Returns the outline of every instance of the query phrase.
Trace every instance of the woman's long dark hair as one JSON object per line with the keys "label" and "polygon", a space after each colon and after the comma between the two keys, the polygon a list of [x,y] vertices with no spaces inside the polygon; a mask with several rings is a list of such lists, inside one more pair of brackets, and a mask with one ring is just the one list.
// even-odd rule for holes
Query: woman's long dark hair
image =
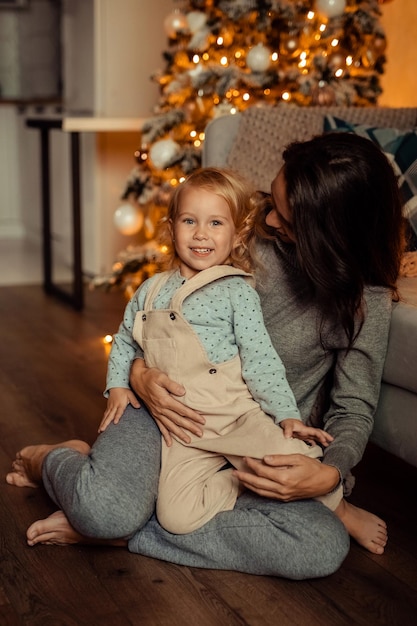
{"label": "woman's long dark hair", "polygon": [[297,255],[300,266],[307,279],[311,296],[321,309],[323,315],[342,325],[351,346],[363,322],[364,316],[363,290],[365,286],[382,286],[391,290],[393,299],[399,299],[396,285],[405,244],[404,221],[396,176],[385,154],[370,140],[350,133],[329,133],[314,138],[308,142],[291,144],[284,152],[284,174],[287,198],[292,218],[292,230],[295,236]]}

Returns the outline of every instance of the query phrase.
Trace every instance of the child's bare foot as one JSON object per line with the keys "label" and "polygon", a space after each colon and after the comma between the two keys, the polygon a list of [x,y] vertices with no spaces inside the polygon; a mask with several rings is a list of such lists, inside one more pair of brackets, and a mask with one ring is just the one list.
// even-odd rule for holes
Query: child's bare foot
{"label": "child's bare foot", "polygon": [[76,450],[83,454],[88,454],[90,450],[90,446],[86,443],[80,440],[70,440],[56,444],[44,444],[28,446],[17,452],[16,457],[12,464],[12,472],[8,473],[6,477],[6,483],[20,487],[37,487],[41,481],[43,461],[48,453],[52,450],[58,448],[71,448]]}
{"label": "child's bare foot", "polygon": [[92,544],[109,545],[123,547],[127,546],[127,540],[122,539],[104,540],[89,538],[78,533],[70,524],[63,511],[57,511],[45,519],[34,522],[27,530],[27,542],[29,546],[34,546],[38,544],[51,545],[60,545],[58,546],[70,545],[79,543],[84,544]]}
{"label": "child's bare foot", "polygon": [[345,526],[349,534],[361,545],[372,553],[380,555],[383,554],[388,538],[386,523],[381,519],[375,515],[363,509],[357,507],[343,500],[335,511],[336,514]]}

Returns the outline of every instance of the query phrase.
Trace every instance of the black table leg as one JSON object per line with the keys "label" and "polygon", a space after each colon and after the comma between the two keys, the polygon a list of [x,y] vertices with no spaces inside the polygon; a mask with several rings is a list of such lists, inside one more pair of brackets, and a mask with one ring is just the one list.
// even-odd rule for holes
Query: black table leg
{"label": "black table leg", "polygon": [[72,225],[73,231],[73,303],[75,308],[79,309],[83,309],[83,294],[82,251],[81,203],[81,183],[80,160],[80,137],[78,132],[74,132],[70,134],[71,140],[71,167],[72,189],[72,215],[73,221]]}
{"label": "black table leg", "polygon": [[53,262],[51,217],[50,147],[49,142],[49,132],[53,129],[62,129],[62,122],[58,120],[30,119],[26,121],[28,127],[40,129],[41,147],[41,182],[42,204],[42,243],[43,265],[43,286],[46,293],[58,297],[80,311],[84,305],[84,298],[82,260],[81,196],[80,149],[80,138],[78,132],[70,133],[72,212],[72,244],[73,272],[72,291],[70,292],[55,283],[52,276]]}
{"label": "black table leg", "polygon": [[50,189],[50,170],[49,147],[49,128],[40,128],[41,150],[41,197],[42,203],[42,244],[43,266],[43,286],[46,293],[51,294],[53,290],[52,275],[52,254],[51,231],[51,212]]}

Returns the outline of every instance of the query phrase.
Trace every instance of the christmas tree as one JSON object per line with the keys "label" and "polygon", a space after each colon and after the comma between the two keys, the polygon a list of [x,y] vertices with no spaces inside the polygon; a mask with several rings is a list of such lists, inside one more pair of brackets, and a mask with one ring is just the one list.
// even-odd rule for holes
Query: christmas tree
{"label": "christmas tree", "polygon": [[234,114],[254,105],[281,106],[285,103],[302,106],[339,105],[366,106],[375,104],[381,91],[379,79],[384,67],[386,39],[379,21],[381,0],[250,0],[185,0],[175,3],[164,24],[169,44],[163,56],[165,67],[152,77],[160,85],[160,100],[152,117],[144,124],[141,134],[141,144],[135,154],[136,165],[130,175],[122,197],[125,202],[115,213],[115,223],[122,233],[129,235],[140,231],[147,244],[123,251],[115,265],[111,276],[97,279],[95,283],[109,287],[117,285],[131,292],[149,275],[158,269],[163,253],[154,240],[157,223],[163,216],[172,190],[187,174],[200,165],[205,126],[216,116]]}

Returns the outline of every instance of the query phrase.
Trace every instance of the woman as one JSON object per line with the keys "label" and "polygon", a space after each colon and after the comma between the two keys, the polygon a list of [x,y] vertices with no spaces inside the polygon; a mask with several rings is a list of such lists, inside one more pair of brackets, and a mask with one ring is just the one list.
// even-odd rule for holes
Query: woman
{"label": "woman", "polygon": [[[24,486],[42,480],[50,496],[63,511],[28,528],[29,545],[41,542],[64,543],[89,539],[107,539],[134,552],[192,566],[227,569],[299,579],[325,576],[337,570],[348,552],[349,540],[343,525],[327,508],[309,499],[332,492],[343,478],[346,487],[351,469],[359,462],[371,432],[387,345],[392,299],[397,298],[396,285],[404,243],[402,213],[395,176],[384,154],[370,141],[350,134],[327,134],[301,144],[292,144],[284,153],[284,168],[272,182],[272,209],[268,212],[260,249],[266,270],[257,279],[266,326],[282,359],[303,420],[317,426],[321,425],[335,440],[324,452],[323,462],[300,455],[266,457],[261,461],[246,459],[254,474],[236,471],[236,475],[249,490],[238,499],[235,510],[221,513],[196,532],[178,536],[164,531],[152,516],[157,492],[159,465],[159,432],[146,410],[128,406],[118,426],[111,424],[91,448],[79,441],[52,446],[31,446],[18,453],[7,482]],[[147,370],[139,359],[132,368],[131,385],[146,404],[161,429],[188,440],[187,430],[198,435],[204,427],[204,418],[175,399],[186,391],[156,369]],[[365,523],[379,526],[381,549],[387,537],[382,520],[370,518]]]}

